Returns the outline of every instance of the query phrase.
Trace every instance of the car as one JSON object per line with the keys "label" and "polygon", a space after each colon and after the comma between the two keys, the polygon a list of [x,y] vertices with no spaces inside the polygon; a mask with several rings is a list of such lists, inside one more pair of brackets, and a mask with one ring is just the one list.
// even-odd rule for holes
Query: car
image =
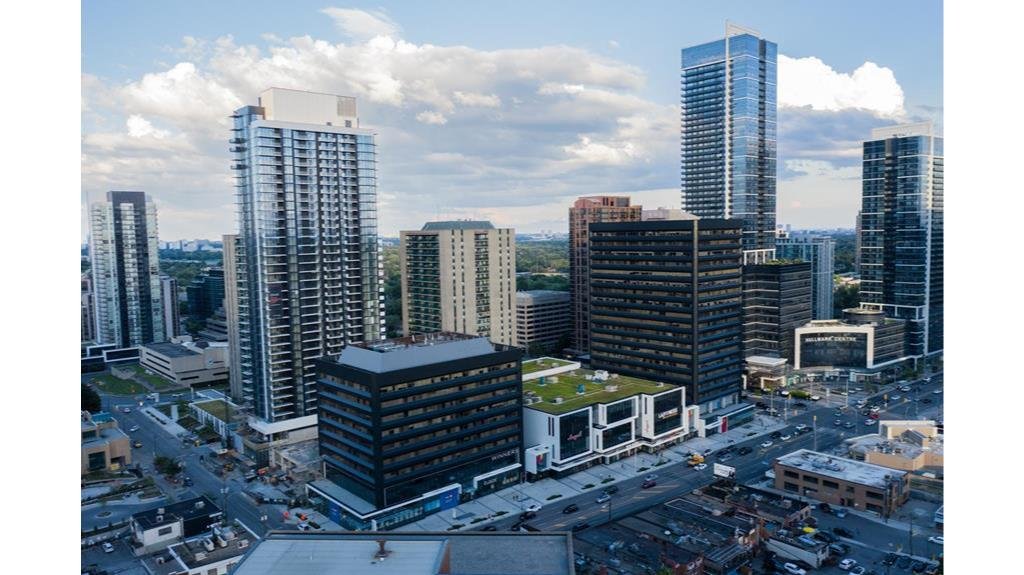
{"label": "car", "polygon": [[741,456],[743,456],[748,454],[752,452],[752,448],[748,446],[746,446],[739,448],[740,449],[736,452]]}
{"label": "car", "polygon": [[520,521],[525,521],[533,518],[536,517],[536,512],[530,511],[526,511],[522,513],[521,513],[519,517]]}
{"label": "car", "polygon": [[652,481],[656,480],[658,476],[655,474],[649,474],[644,477],[644,481]]}
{"label": "car", "polygon": [[[834,534],[841,537],[853,539],[854,535],[852,532],[845,528],[841,527],[833,527],[832,530]],[[841,511],[845,518],[846,513],[845,510],[840,509],[836,511],[836,516],[839,517]]]}
{"label": "car", "polygon": [[524,524],[525,523],[521,521],[515,523],[510,527],[510,531],[521,531]]}
{"label": "car", "polygon": [[799,424],[794,427],[796,432],[801,433],[810,428],[807,425],[803,424]]}
{"label": "car", "polygon": [[831,544],[836,542],[839,539],[832,534],[825,531],[818,531],[814,533],[813,537],[818,540],[825,543]]}
{"label": "car", "polygon": [[939,545],[944,545],[944,537],[942,536],[933,536],[928,538],[928,541]]}
{"label": "car", "polygon": [[841,561],[838,565],[840,569],[848,571],[857,565],[857,561],[850,558],[846,558]]}
{"label": "car", "polygon": [[726,453],[717,459],[721,462],[725,462],[730,461],[733,457],[734,456],[730,453]]}
{"label": "car", "polygon": [[833,425],[839,427],[837,426],[841,426],[843,424],[842,420],[838,419],[836,419],[835,421],[834,419]]}
{"label": "car", "polygon": [[596,503],[601,504],[605,503],[611,500],[611,495],[610,495],[606,493],[602,493],[596,500]]}
{"label": "car", "polygon": [[925,397],[927,398],[922,398],[920,401],[925,404],[931,404],[933,399]]}
{"label": "car", "polygon": [[776,431],[771,433],[769,437],[772,439],[779,439],[782,435],[781,431]]}
{"label": "car", "polygon": [[846,555],[850,552],[850,548],[848,546],[841,543],[832,543],[829,545],[829,549],[833,554],[841,556]]}
{"label": "car", "polygon": [[309,520],[307,522],[312,529],[317,530],[321,529],[321,526],[317,523],[315,521]]}
{"label": "car", "polygon": [[932,394],[937,395],[942,394],[943,392],[941,388],[933,391]]}
{"label": "car", "polygon": [[818,508],[822,511],[827,513],[831,513],[832,510],[830,505],[826,502],[823,502],[819,503]]}
{"label": "car", "polygon": [[115,550],[113,545],[109,542],[105,542],[102,544],[102,548],[105,553],[111,553]]}
{"label": "car", "polygon": [[563,509],[562,513],[564,514],[568,514],[573,513],[579,510],[579,508],[577,504],[570,504]]}
{"label": "car", "polygon": [[527,512],[536,512],[540,511],[542,505],[535,503],[527,506],[526,509]]}
{"label": "car", "polygon": [[897,554],[889,552],[883,559],[882,562],[884,566],[889,567],[895,564],[898,558]]}
{"label": "car", "polygon": [[863,566],[858,565],[851,569],[850,572],[853,575],[864,575],[866,572],[866,568]]}
{"label": "car", "polygon": [[811,395],[809,399],[812,401],[820,401],[821,399],[822,398],[818,395]]}
{"label": "car", "polygon": [[711,449],[705,449],[702,455],[705,457],[708,457],[712,455],[713,454],[713,450]]}
{"label": "car", "polygon": [[481,529],[481,531],[492,532],[497,531],[497,527],[493,525],[487,525]]}
{"label": "car", "polygon": [[901,569],[907,569],[912,564],[912,560],[909,556],[903,555],[897,561],[896,566]]}
{"label": "car", "polygon": [[789,434],[785,434],[780,437],[781,442],[782,441],[787,441],[791,439],[793,437]]}
{"label": "car", "polygon": [[890,402],[894,402],[898,401],[902,399],[902,396],[897,394],[895,394],[890,397]]}
{"label": "car", "polygon": [[757,401],[759,402],[756,402],[755,406],[760,409],[768,409],[770,405],[762,401]]}
{"label": "car", "polygon": [[707,468],[708,467],[706,463],[701,463],[693,467],[697,471],[701,471]]}
{"label": "car", "polygon": [[646,489],[651,488],[657,485],[656,481],[652,480],[647,480],[649,481],[644,481],[641,485],[641,489]]}
{"label": "car", "polygon": [[792,563],[785,563],[783,566],[783,570],[787,573],[794,575],[806,575],[806,571],[798,566]]}
{"label": "car", "polygon": [[761,448],[768,448],[772,446],[774,444],[771,440],[767,440],[763,442],[760,445]]}
{"label": "car", "polygon": [[123,413],[127,414],[132,412],[131,408],[126,406],[122,409]]}
{"label": "car", "polygon": [[866,419],[864,423],[865,426],[870,426],[876,424],[876,420],[874,419]]}
{"label": "car", "polygon": [[912,388],[909,386],[903,386],[898,388],[899,390],[900,391],[906,393],[910,392]]}
{"label": "car", "polygon": [[576,532],[581,531],[588,528],[589,526],[590,525],[586,522],[576,522],[571,528],[572,532]]}
{"label": "car", "polygon": [[843,396],[847,396],[849,394],[844,390],[838,390],[836,393],[839,395]]}
{"label": "car", "polygon": [[191,477],[185,477],[183,481],[183,485],[186,487],[192,487],[194,483]]}
{"label": "car", "polygon": [[927,564],[919,560],[915,560],[912,564],[911,569],[914,573],[921,573],[925,571]]}
{"label": "car", "polygon": [[131,433],[133,433],[139,431],[140,427],[137,425],[133,426],[127,430]]}
{"label": "car", "polygon": [[302,522],[298,524],[297,525],[298,530],[303,531],[308,531],[311,529],[308,523],[304,522]]}
{"label": "car", "polygon": [[869,410],[870,412],[871,413],[877,413],[881,411],[881,410],[880,406],[874,405],[876,406],[871,406]]}
{"label": "car", "polygon": [[851,422],[847,422],[843,424],[843,427],[847,429],[851,429],[855,427],[855,426],[856,425]]}
{"label": "car", "polygon": [[607,487],[604,489],[604,493],[611,495],[615,494],[619,492],[619,487],[614,485]]}
{"label": "car", "polygon": [[132,445],[134,449],[135,448],[141,448],[143,445],[141,441],[135,440]]}
{"label": "car", "polygon": [[876,420],[880,417],[878,413],[872,413],[867,417],[870,419]]}

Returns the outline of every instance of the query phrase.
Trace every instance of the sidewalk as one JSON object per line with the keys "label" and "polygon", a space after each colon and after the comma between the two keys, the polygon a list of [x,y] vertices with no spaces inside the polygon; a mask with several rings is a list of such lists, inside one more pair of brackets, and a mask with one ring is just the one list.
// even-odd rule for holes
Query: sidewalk
{"label": "sidewalk", "polygon": [[638,476],[653,472],[661,466],[684,462],[692,451],[702,452],[707,449],[715,451],[736,443],[771,433],[790,425],[780,418],[772,417],[757,413],[751,422],[723,433],[703,438],[694,438],[656,453],[639,453],[610,464],[600,464],[561,478],[545,478],[535,482],[525,482],[459,505],[454,510],[437,513],[398,528],[397,531],[445,531],[454,525],[461,525],[460,529],[480,527],[491,521],[523,512],[529,505],[538,504],[542,506],[555,505],[564,500],[586,492],[598,492],[611,485]]}
{"label": "sidewalk", "polygon": [[166,416],[158,410],[150,406],[141,408],[141,411],[144,413],[166,432],[174,437],[178,437],[184,434],[188,434],[188,430],[176,423],[172,421]]}

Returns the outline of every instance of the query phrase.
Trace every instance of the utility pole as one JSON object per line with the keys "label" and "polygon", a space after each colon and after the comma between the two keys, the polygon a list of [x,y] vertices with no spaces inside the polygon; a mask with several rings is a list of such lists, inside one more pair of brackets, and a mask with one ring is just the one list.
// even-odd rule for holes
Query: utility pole
{"label": "utility pole", "polygon": [[817,417],[815,414],[812,418],[813,433],[814,447],[814,451],[818,451],[817,434],[817,430],[816,423]]}

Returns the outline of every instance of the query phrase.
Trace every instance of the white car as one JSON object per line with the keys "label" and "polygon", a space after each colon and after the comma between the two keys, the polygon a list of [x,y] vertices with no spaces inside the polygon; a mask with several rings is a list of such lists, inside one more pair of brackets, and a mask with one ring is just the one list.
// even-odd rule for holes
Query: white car
{"label": "white car", "polygon": [[791,439],[791,435],[787,434],[783,435],[780,438],[781,441],[787,441]]}
{"label": "white car", "polygon": [[843,570],[850,570],[857,565],[857,561],[853,559],[847,558],[841,561],[838,565],[839,568]]}
{"label": "white car", "polygon": [[128,430],[131,433],[138,431],[141,428],[137,425],[132,427]]}
{"label": "white car", "polygon": [[937,389],[932,392],[935,395],[941,394],[942,393],[942,389],[940,388],[941,389]]}
{"label": "white car", "polygon": [[864,425],[867,426],[875,425],[877,421],[878,420],[871,419],[867,419],[866,421],[865,419]]}
{"label": "white car", "polygon": [[799,432],[803,432],[804,430],[808,428],[808,426],[804,424],[799,424],[795,426],[795,431]]}
{"label": "white car", "polygon": [[602,504],[611,500],[611,496],[606,493],[604,493],[596,499],[596,503],[598,504]]}
{"label": "white car", "polygon": [[771,447],[773,445],[773,441],[767,440],[760,444],[760,447],[765,448]]}
{"label": "white car", "polygon": [[890,400],[894,402],[899,400],[902,399],[902,396],[897,394],[891,396]]}
{"label": "white car", "polygon": [[307,531],[311,529],[310,525],[306,522],[302,522],[297,525],[297,528],[301,531]]}
{"label": "white car", "polygon": [[803,569],[792,563],[785,563],[783,566],[785,572],[794,575],[806,575],[806,571]]}
{"label": "white car", "polygon": [[526,507],[526,511],[528,512],[532,512],[536,513],[536,512],[540,511],[541,507],[543,507],[539,504],[535,503]]}
{"label": "white car", "polygon": [[707,468],[707,464],[703,463],[701,463],[695,466],[694,465],[694,469],[698,471],[701,471]]}
{"label": "white car", "polygon": [[818,395],[811,395],[809,399],[812,401],[820,401],[821,399],[822,398]]}
{"label": "white car", "polygon": [[944,545],[944,536],[933,536],[928,538],[928,541],[939,545]]}
{"label": "white car", "polygon": [[102,548],[105,553],[111,553],[114,551],[114,547],[111,543],[107,542],[102,543]]}

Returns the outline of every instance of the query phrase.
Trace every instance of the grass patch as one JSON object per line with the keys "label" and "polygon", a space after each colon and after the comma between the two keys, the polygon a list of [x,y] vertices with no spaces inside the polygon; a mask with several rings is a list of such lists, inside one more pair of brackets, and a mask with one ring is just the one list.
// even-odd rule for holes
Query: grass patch
{"label": "grass patch", "polygon": [[602,484],[609,483],[614,481],[614,478],[610,477],[607,477],[601,480],[601,482]]}
{"label": "grass patch", "polygon": [[[655,394],[668,391],[677,387],[669,384],[660,385],[652,381],[625,376],[620,376],[603,382],[587,381],[586,376],[595,373],[589,370],[577,369],[575,376],[569,372],[543,378],[546,384],[540,385],[540,379],[523,382],[524,393],[534,394],[541,398],[540,402],[531,404],[530,408],[553,414],[562,414],[598,403],[608,403],[641,393]],[[562,403],[556,404],[551,402],[557,397],[562,397]],[[577,391],[581,385],[584,393],[580,396]],[[617,386],[614,391],[608,390],[608,386]]]}
{"label": "grass patch", "polygon": [[106,393],[114,395],[132,396],[144,393],[148,390],[133,381],[126,380],[109,375],[96,376],[92,381],[98,389]]}
{"label": "grass patch", "polygon": [[562,494],[555,494],[548,497],[547,500],[552,500],[557,499],[562,497]]}
{"label": "grass patch", "polygon": [[194,404],[196,408],[206,412],[220,420],[226,422],[228,421],[229,410],[226,402],[219,399],[201,402]]}
{"label": "grass patch", "polygon": [[[204,426],[194,418],[190,415],[184,415],[177,421],[178,425],[182,426],[190,431],[194,432]],[[179,415],[183,412],[179,411]]]}
{"label": "grass patch", "polygon": [[158,375],[147,373],[145,368],[138,364],[124,365],[123,368],[132,371],[134,376],[144,381],[158,391],[179,387],[172,382]]}
{"label": "grass patch", "polygon": [[471,520],[471,524],[474,524],[482,522],[487,520],[487,518],[485,517],[478,517]]}

